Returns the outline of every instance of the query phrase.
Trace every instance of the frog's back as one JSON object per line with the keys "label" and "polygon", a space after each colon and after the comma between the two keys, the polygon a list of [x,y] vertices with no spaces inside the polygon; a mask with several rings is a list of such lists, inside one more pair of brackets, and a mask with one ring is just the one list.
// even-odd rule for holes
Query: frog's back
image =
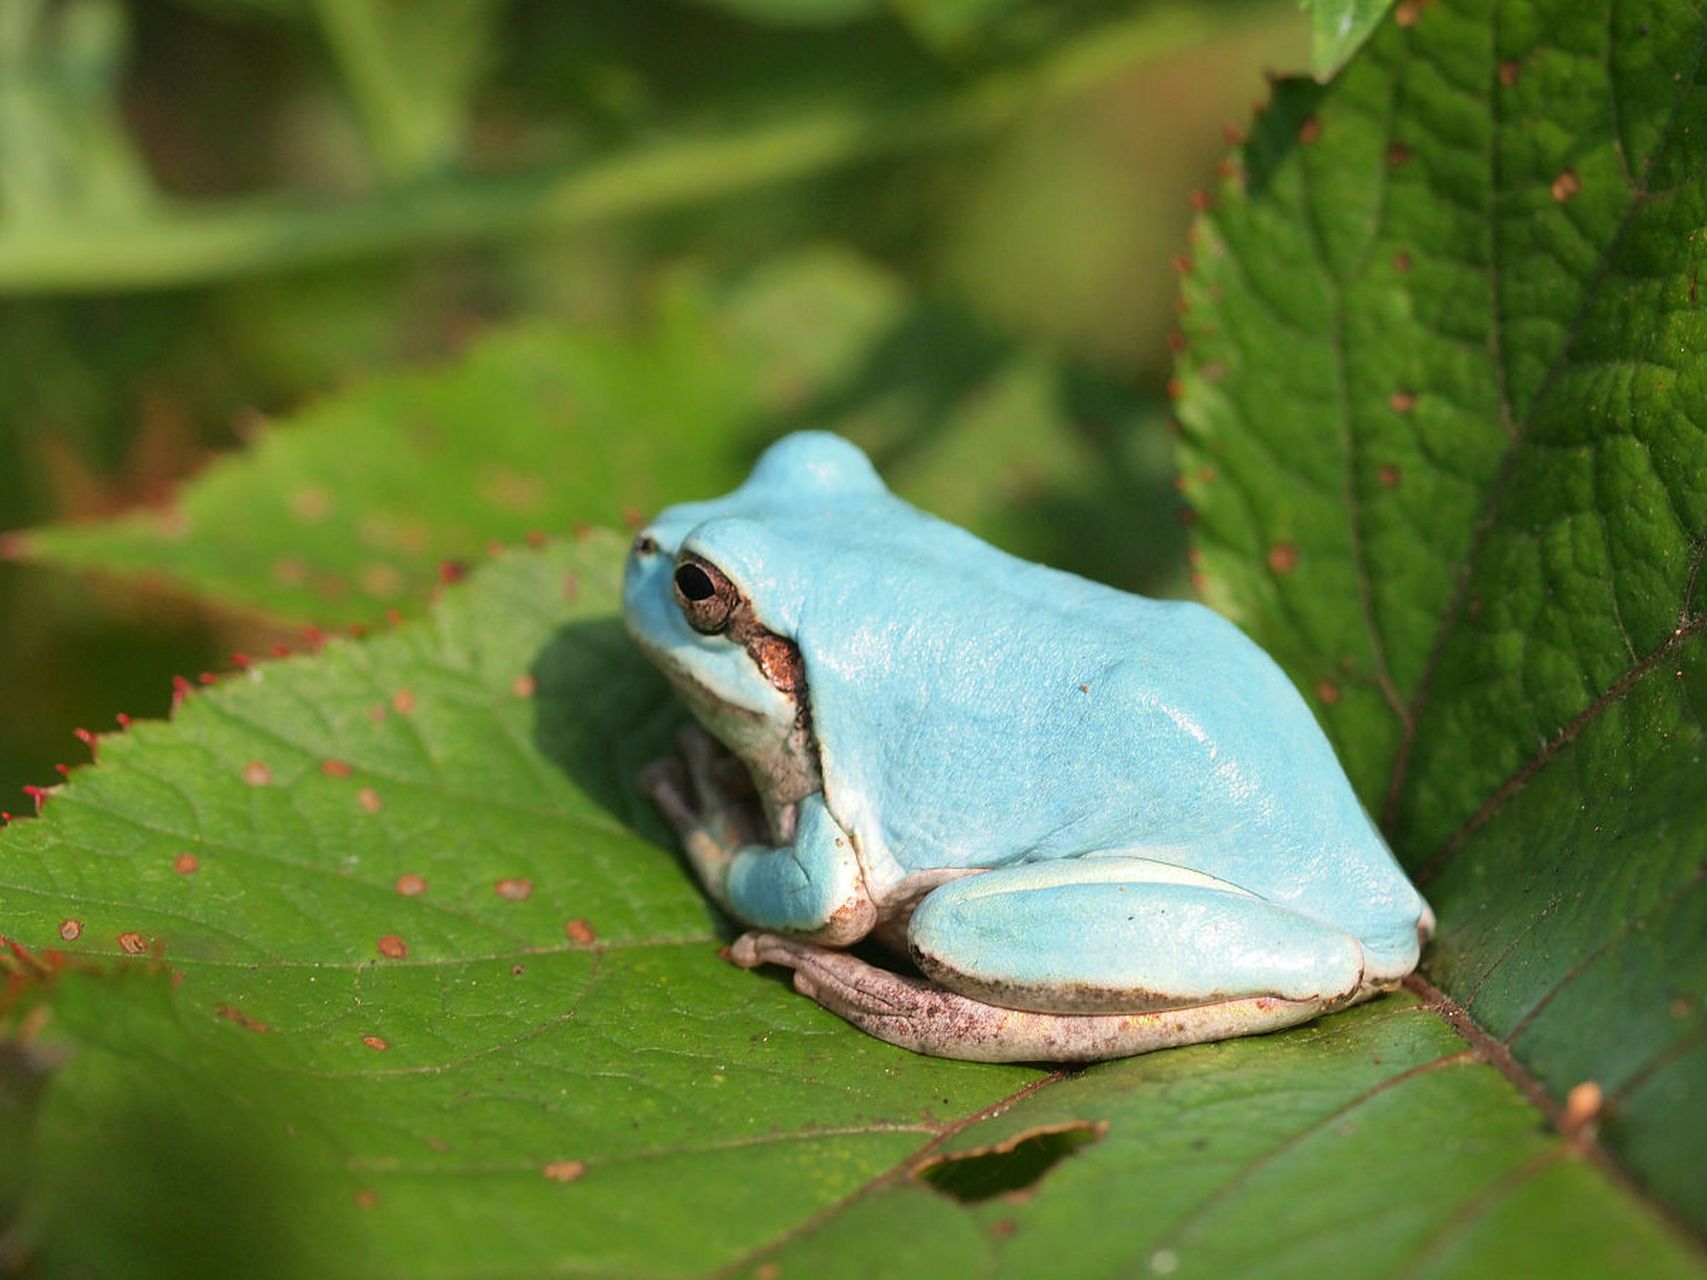
{"label": "frog's back", "polygon": [[830,807],[859,836],[876,880],[942,868],[982,866],[1124,849],[1195,868],[1374,938],[1412,944],[1421,901],[1369,821],[1312,714],[1278,666],[1231,624],[1196,603],[1149,600],[1016,559],[885,494],[865,512],[843,510],[832,531],[781,528],[782,544],[823,550],[827,535],[839,544],[822,558],[795,624],[808,672]]}

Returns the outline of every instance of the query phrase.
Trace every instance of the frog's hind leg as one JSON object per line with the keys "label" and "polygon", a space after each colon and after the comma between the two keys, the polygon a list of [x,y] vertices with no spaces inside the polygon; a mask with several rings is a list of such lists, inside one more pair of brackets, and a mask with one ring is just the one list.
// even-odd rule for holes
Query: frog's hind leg
{"label": "frog's hind leg", "polygon": [[897,1045],[939,1056],[990,1061],[1087,1061],[1271,1030],[1296,1024],[1363,997],[1363,955],[1357,939],[1211,877],[1138,857],[1104,856],[1028,864],[986,872],[946,884],[925,897],[909,927],[909,950],[931,982],[887,972],[849,955],[774,934],[746,934],[731,955],[744,966],[775,962],[794,969],[796,988],[868,1032]]}

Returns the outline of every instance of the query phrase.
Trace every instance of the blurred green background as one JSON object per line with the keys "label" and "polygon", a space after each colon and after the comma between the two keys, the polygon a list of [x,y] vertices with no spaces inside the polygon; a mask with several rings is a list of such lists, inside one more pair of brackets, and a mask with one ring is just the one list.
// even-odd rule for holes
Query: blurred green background
{"label": "blurred green background", "polygon": [[[987,351],[1024,352],[1061,370],[1099,452],[1120,475],[1089,538],[1112,544],[1063,550],[1059,561],[1158,594],[1188,590],[1165,426],[1176,257],[1185,252],[1193,189],[1205,185],[1263,89],[1262,71],[1305,65],[1308,25],[1290,1],[1156,5],[952,0],[4,0],[0,5],[0,530],[91,519],[154,503],[252,429],[376,370],[445,362],[481,334],[512,319],[562,319],[620,334],[637,325],[681,273],[730,280],[796,250],[853,254],[903,282],[928,320],[892,338],[893,378],[920,384]],[[55,763],[86,758],[71,729],[166,711],[172,683],[291,637],[279,624],[219,613],[170,593],[95,581],[0,558],[0,665],[11,689],[0,724],[0,809],[27,808],[21,786],[55,782]]]}

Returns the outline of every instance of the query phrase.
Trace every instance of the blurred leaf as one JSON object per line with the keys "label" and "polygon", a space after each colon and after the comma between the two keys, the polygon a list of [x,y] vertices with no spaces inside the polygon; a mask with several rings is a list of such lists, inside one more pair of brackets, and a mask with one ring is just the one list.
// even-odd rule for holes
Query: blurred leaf
{"label": "blurred leaf", "polygon": [[20,235],[22,228],[53,225],[69,216],[137,218],[154,197],[152,182],[127,135],[118,108],[118,84],[128,40],[128,19],[120,0],[11,0],[0,8],[0,190],[0,219],[9,235]]}
{"label": "blurred leaf", "polygon": [[[1296,1031],[1059,1073],[919,1058],[860,1034],[779,983],[721,962],[716,920],[679,862],[628,824],[659,834],[626,786],[639,763],[663,748],[676,711],[613,617],[621,540],[599,537],[501,556],[419,622],[231,678],[186,700],[172,719],[101,739],[99,760],[49,796],[41,817],[0,832],[7,933],[37,954],[68,953],[35,997],[37,1040],[70,1057],[46,1087],[36,1121],[32,1247],[45,1268],[134,1275],[313,1274],[684,1276],[711,1273],[1039,1274],[1069,1256],[1106,1271],[1203,1263],[1213,1274],[1317,1275],[1325,1268],[1504,1276],[1518,1242],[1559,1276],[1698,1274],[1663,1226],[1539,1125],[1535,1111],[1431,1011],[1400,995]],[[912,1178],[916,1163],[997,1154],[1038,1134],[1088,1128],[1096,1135],[1016,1194],[968,1204]]]}
{"label": "blurred leaf", "polygon": [[[494,242],[600,226],[792,182],[881,158],[984,137],[1042,105],[1072,97],[1134,66],[1190,45],[1242,19],[1243,10],[1159,6],[1117,14],[973,75],[854,77],[827,84],[808,60],[778,92],[766,77],[750,77],[734,105],[691,100],[673,118],[648,121],[648,129],[566,157],[560,148],[551,163],[489,177],[446,173],[399,185],[367,198],[333,202],[279,197],[184,201],[154,215],[117,218],[74,216],[0,235],[0,293],[95,292],[183,285],[428,248]],[[931,61],[915,54],[911,71]]]}
{"label": "blurred leaf", "polygon": [[840,24],[867,17],[880,11],[881,0],[695,0],[695,2],[718,8],[750,20],[783,24],[812,26]]}
{"label": "blurred leaf", "polygon": [[[1312,70],[1318,80],[1327,81],[1350,59],[1370,36],[1393,5],[1394,0],[1301,0],[1310,15],[1313,37]],[[1428,0],[1411,0],[1411,8],[1419,8]]]}
{"label": "blurred leaf", "polygon": [[1636,3],[1593,14],[1563,2],[1484,5],[1442,0],[1397,14],[1330,87],[1285,82],[1199,233],[1186,293],[1188,352],[1181,365],[1186,475],[1210,594],[1273,652],[1314,702],[1360,790],[1440,913],[1431,964],[1442,985],[1560,1098],[1583,1081],[1599,1089],[1602,1136],[1670,1204],[1707,1229],[1707,1093],[1707,896],[1700,841],[1707,815],[1701,715],[1707,700],[1702,563],[1707,537],[1707,319],[1696,300],[1707,217],[1707,98],[1701,82],[1707,25],[1697,7]]}
{"label": "blurred leaf", "polygon": [[[305,410],[293,424],[264,430],[250,450],[213,466],[171,508],[27,534],[25,553],[43,562],[165,579],[217,602],[318,624],[372,621],[390,608],[414,609],[448,563],[482,556],[490,540],[517,542],[532,532],[638,519],[670,501],[731,488],[768,440],[802,425],[843,429],[889,466],[899,490],[1019,553],[1131,584],[1168,586],[1179,554],[1157,414],[1121,391],[1015,350],[952,311],[913,300],[895,278],[833,249],[776,262],[721,291],[688,280],[674,287],[634,335],[528,326],[491,336],[448,370],[385,377]],[[1137,505],[1153,512],[1154,537],[1134,545],[1122,513]]]}

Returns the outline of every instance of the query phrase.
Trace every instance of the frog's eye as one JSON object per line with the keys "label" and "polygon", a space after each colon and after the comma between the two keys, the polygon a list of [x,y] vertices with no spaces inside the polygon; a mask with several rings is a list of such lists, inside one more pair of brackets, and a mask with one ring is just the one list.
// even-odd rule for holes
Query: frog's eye
{"label": "frog's eye", "polygon": [[674,576],[676,598],[689,625],[701,634],[714,634],[723,630],[739,600],[739,593],[725,575],[709,562],[695,558],[683,560],[677,567]]}

